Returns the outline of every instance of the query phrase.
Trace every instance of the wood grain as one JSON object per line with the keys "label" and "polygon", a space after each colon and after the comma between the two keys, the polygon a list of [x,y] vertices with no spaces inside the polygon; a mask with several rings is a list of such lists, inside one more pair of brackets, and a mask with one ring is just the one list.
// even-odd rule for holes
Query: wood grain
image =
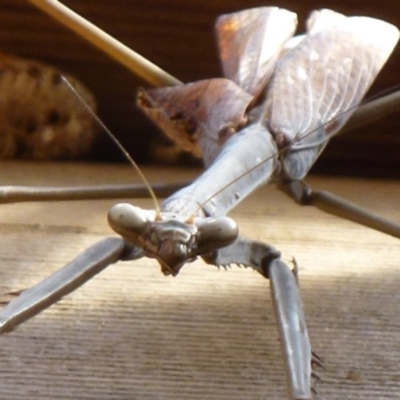
{"label": "wood grain", "polygon": [[[138,161],[149,161],[149,142],[156,134],[155,128],[135,108],[135,94],[139,85],[146,85],[127,71],[34,8],[24,0],[2,0],[0,4],[0,50],[20,56],[33,58],[50,63],[81,79],[95,94],[99,100],[101,116]],[[122,0],[115,2],[92,0],[65,0],[64,3],[126,44],[179,78],[187,82],[221,75],[213,33],[213,24],[217,15],[250,7],[265,5],[265,1],[257,0],[247,1],[243,0],[210,2],[205,0],[195,0],[190,2],[165,0],[137,1]],[[329,146],[318,167],[333,171],[371,173],[380,171],[387,175],[397,173],[400,165],[398,153],[400,147],[399,122],[398,113],[366,128],[339,138]],[[350,15],[366,15],[384,19],[400,27],[400,3],[396,0],[368,1],[362,0],[328,0],[322,5]],[[398,48],[381,74],[371,93],[375,93],[399,84],[398,74],[400,54]],[[275,4],[299,13],[300,28],[304,30],[304,20],[311,9],[322,8],[319,0],[292,1],[283,0]],[[120,154],[104,139],[92,156],[101,159],[116,158]]]}
{"label": "wood grain", "polygon": [[[163,277],[153,260],[140,260],[110,267],[79,290],[8,335],[0,337],[0,397],[7,400],[104,399],[257,399],[280,400],[285,398],[284,378],[278,338],[269,297],[268,282],[250,270],[236,268],[226,271],[217,269],[198,261],[185,267],[176,279]],[[315,399],[399,399],[399,381],[400,271],[399,267],[400,251],[398,240],[306,207],[301,208],[270,187],[265,187],[249,198],[232,213],[243,235],[271,243],[283,251],[286,261],[295,256],[300,266],[301,287],[310,335],[314,349],[325,361],[327,371],[320,373],[324,381],[317,386],[319,394]],[[3,205],[0,210],[0,293],[28,287],[68,262],[89,245],[112,233],[106,224],[105,214],[113,201]],[[1,184],[21,184],[78,185],[87,183],[130,182],[137,179],[130,169],[121,166],[58,164],[2,163]],[[397,181],[341,178],[322,178],[315,176],[308,180],[315,187],[329,189],[387,217],[400,222],[400,188]],[[198,170],[152,169],[145,170],[150,179],[185,180],[196,175]],[[153,207],[148,199],[133,202],[141,207]]]}

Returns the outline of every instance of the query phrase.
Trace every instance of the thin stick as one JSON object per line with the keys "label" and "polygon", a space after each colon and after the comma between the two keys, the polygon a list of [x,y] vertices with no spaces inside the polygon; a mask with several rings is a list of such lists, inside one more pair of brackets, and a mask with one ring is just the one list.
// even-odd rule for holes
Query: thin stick
{"label": "thin stick", "polygon": [[150,84],[157,87],[162,86],[173,86],[180,85],[183,83],[134,51],[94,25],[58,1],[54,0],[27,0],[31,3],[85,39],[117,61]]}

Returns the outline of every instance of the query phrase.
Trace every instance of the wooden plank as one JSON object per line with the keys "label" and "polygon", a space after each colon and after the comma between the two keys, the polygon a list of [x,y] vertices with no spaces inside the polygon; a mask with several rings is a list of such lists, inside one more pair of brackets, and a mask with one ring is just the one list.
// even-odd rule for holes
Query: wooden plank
{"label": "wooden plank", "polygon": [[[0,398],[5,399],[200,399],[285,399],[284,376],[277,333],[272,312],[267,281],[251,270],[236,268],[226,271],[217,269],[198,261],[185,267],[177,278],[165,278],[153,260],[140,260],[110,267],[79,290],[8,335],[0,337]],[[271,243],[283,251],[286,261],[294,255],[300,266],[301,285],[309,330],[314,350],[324,359],[328,371],[320,373],[324,381],[317,386],[320,399],[398,399],[399,382],[400,268],[400,248],[397,240],[306,207],[301,208],[270,187],[265,187],[249,198],[231,214],[238,222],[243,235]],[[113,201],[102,201],[1,205],[0,213],[0,293],[28,287],[64,265],[89,245],[112,234],[106,223],[106,212]],[[47,184],[56,185],[137,181],[131,169],[119,166],[58,164],[2,163],[1,184]],[[400,187],[397,181],[311,177],[310,182],[316,187],[330,189],[400,223]],[[147,169],[146,173],[153,181],[161,176],[166,180],[185,180],[197,174],[196,170]],[[143,207],[152,207],[151,201],[142,200],[133,202]]]}

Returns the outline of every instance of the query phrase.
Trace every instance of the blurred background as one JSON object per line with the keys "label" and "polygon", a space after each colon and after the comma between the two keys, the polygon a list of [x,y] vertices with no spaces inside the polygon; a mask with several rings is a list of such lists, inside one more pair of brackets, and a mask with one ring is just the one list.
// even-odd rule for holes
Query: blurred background
{"label": "blurred background", "polygon": [[[152,141],[159,140],[157,129],[135,108],[135,95],[138,87],[147,85],[128,71],[24,0],[0,0],[0,52],[48,63],[77,78],[91,90],[98,102],[100,116],[136,160],[142,163],[161,162],[153,157],[150,150]],[[188,1],[168,0],[135,1],[121,0],[114,2],[95,0],[63,0],[65,4],[110,34],[184,82],[220,76],[221,74],[213,33],[213,25],[217,15],[246,8],[266,5],[264,1],[256,0],[194,0]],[[315,168],[319,172],[389,176],[400,176],[400,111],[359,130],[347,133],[334,139],[325,151]],[[275,0],[272,5],[286,8],[299,14],[299,31],[304,30],[304,21],[311,10],[325,7],[349,15],[362,15],[381,18],[400,27],[400,3],[396,0],[326,0],[323,4],[318,0],[284,1]],[[400,84],[400,47],[398,46],[368,95],[370,96]],[[119,153],[103,134],[90,156],[92,160],[113,161],[121,159]],[[184,156],[180,161],[189,162]]]}

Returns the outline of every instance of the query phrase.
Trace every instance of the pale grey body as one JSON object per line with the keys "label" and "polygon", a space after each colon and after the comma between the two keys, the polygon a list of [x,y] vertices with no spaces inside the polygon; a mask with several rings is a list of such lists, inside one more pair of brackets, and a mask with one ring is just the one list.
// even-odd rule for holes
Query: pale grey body
{"label": "pale grey body", "polygon": [[[398,38],[398,29],[381,21],[365,18],[348,18],[328,10],[314,13],[309,21],[309,32],[302,41],[286,43],[295,29],[295,15],[287,11],[272,7],[250,10],[222,17],[216,22],[226,79],[202,82],[181,87],[141,92],[142,106],[172,136],[174,128],[182,129],[182,134],[195,121],[195,132],[207,169],[197,180],[168,197],[163,204],[160,212],[143,210],[128,204],[121,204],[110,209],[109,223],[123,238],[109,238],[90,248],[64,268],[10,302],[0,313],[0,333],[10,331],[20,323],[33,316],[82,284],[110,264],[120,260],[130,260],[145,256],[157,258],[165,274],[176,275],[184,264],[200,256],[207,262],[216,265],[239,264],[253,268],[271,280],[271,292],[280,333],[288,384],[288,395],[291,400],[306,400],[312,397],[312,361],[318,362],[312,355],[296,277],[281,260],[279,252],[269,245],[239,237],[236,222],[225,216],[234,206],[261,185],[269,181],[277,183],[298,201],[312,202],[333,212],[346,214],[349,207],[323,193],[313,193],[301,181],[327,142],[348,120],[390,53]],[[400,237],[400,228],[394,224],[390,226],[361,211],[349,218],[358,220]],[[235,91],[240,99],[237,104],[225,94]],[[193,97],[193,91],[202,93],[201,99]],[[237,31],[227,29],[236,21]],[[167,98],[172,98],[173,105],[166,105]],[[200,104],[203,98],[210,99],[206,104]],[[271,42],[271,34],[278,39]],[[333,204],[339,211],[331,210]]]}

